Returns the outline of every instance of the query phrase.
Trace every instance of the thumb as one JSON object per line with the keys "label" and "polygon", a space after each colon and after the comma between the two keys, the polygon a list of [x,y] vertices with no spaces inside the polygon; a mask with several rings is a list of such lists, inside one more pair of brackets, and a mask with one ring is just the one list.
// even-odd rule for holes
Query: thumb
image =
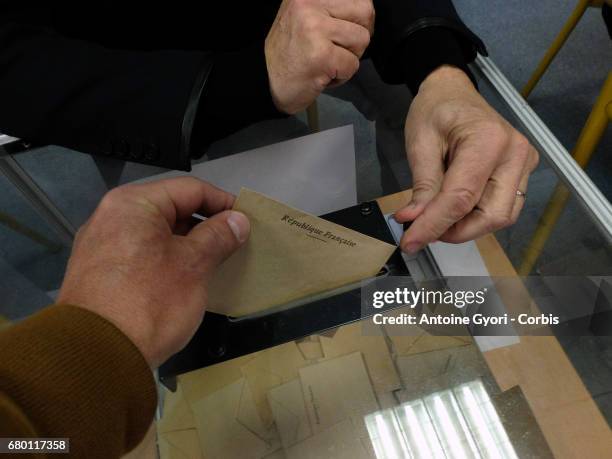
{"label": "thumb", "polygon": [[250,223],[246,216],[240,212],[229,210],[216,214],[195,226],[185,237],[199,242],[199,246],[201,247],[205,265],[205,270],[210,273],[234,253],[248,238],[250,230]]}
{"label": "thumb", "polygon": [[434,131],[426,135],[421,134],[413,143],[407,145],[407,152],[409,164],[411,169],[413,182],[412,189],[412,197],[409,204],[396,212],[394,217],[398,222],[402,223],[416,219],[423,211],[428,203],[437,195],[441,188],[444,175],[444,145]]}

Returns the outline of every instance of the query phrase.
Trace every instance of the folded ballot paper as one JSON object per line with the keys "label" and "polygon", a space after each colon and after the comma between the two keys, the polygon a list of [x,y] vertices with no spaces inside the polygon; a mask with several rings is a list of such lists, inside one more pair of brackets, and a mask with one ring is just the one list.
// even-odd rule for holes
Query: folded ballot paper
{"label": "folded ballot paper", "polygon": [[397,247],[288,206],[259,193],[243,188],[232,209],[242,212],[249,218],[251,225],[251,234],[246,244],[224,262],[213,278],[209,291],[208,310],[234,317],[239,317],[255,313],[315,294],[334,289],[376,275]]}

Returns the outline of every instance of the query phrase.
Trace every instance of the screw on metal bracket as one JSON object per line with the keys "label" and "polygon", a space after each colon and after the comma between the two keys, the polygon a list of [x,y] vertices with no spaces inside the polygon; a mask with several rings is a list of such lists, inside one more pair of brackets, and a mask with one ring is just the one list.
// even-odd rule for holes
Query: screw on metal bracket
{"label": "screw on metal bracket", "polygon": [[216,347],[215,348],[211,347],[208,350],[210,356],[213,357],[218,358],[223,356],[226,352],[226,347],[222,345]]}
{"label": "screw on metal bracket", "polygon": [[365,202],[360,205],[360,210],[362,215],[365,216],[370,215],[373,211],[374,208],[371,202]]}

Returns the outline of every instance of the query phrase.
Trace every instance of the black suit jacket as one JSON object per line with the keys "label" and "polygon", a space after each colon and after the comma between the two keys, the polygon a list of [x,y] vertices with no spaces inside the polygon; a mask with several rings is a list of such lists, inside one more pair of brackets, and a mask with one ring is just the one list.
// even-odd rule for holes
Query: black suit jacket
{"label": "black suit jacket", "polygon": [[[22,138],[33,144],[56,144],[82,151],[183,170],[190,170],[190,158],[200,156],[211,142],[259,120],[284,116],[275,109],[270,95],[263,44],[281,0],[202,2],[198,3],[177,0],[172,3],[115,1],[95,2],[58,1],[41,3],[27,0],[0,0],[0,132]],[[390,83],[405,83],[415,92],[426,75],[443,63],[455,65],[468,72],[467,63],[474,58],[476,50],[485,52],[482,43],[461,22],[450,0],[375,0],[376,16],[375,34],[368,52],[384,80]]]}

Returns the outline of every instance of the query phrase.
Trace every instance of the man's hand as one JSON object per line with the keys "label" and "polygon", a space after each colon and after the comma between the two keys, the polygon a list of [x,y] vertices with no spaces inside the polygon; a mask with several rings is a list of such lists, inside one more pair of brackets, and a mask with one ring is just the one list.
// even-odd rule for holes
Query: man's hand
{"label": "man's hand", "polygon": [[[62,287],[59,294],[58,303],[76,305],[92,311],[113,323],[132,340],[152,367],[156,367],[187,344],[202,321],[207,300],[207,287],[214,270],[248,238],[250,226],[246,216],[230,209],[234,201],[234,196],[198,179],[190,178],[179,178],[138,185],[129,185],[115,189],[106,195],[89,221],[79,230]],[[194,224],[193,212],[209,217],[206,221]]]}
{"label": "man's hand", "polygon": [[283,0],[275,20],[265,41],[265,53],[272,97],[277,108],[284,113],[293,114],[308,107],[329,84],[340,84],[351,78],[359,68],[359,60],[369,44],[374,25],[374,11],[372,0]]}
{"label": "man's hand", "polygon": [[396,212],[395,217],[398,222],[413,221],[400,242],[404,251],[415,252],[428,243],[438,240],[454,243],[464,242],[509,225],[516,221],[524,203],[524,196],[517,196],[517,190],[526,193],[529,174],[537,167],[538,155],[534,148],[480,96],[465,73],[453,67],[443,66],[431,73],[421,85],[409,111],[405,128],[407,154],[413,177],[413,197],[408,206]]}

